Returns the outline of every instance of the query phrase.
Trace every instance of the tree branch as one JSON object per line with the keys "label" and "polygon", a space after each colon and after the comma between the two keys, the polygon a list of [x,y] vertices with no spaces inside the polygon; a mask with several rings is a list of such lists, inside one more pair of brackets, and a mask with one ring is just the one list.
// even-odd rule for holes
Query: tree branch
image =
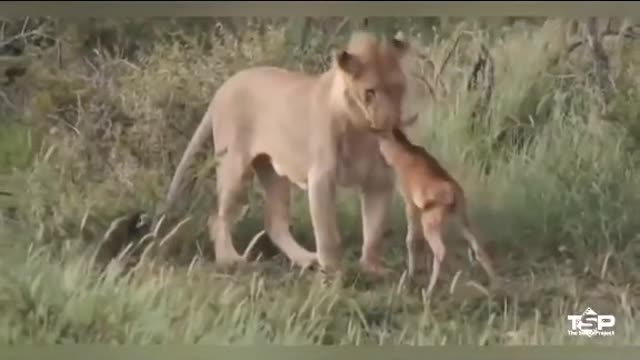
{"label": "tree branch", "polygon": [[606,108],[612,94],[612,88],[609,76],[609,59],[601,43],[597,27],[597,21],[595,17],[592,17],[587,20],[586,26],[587,34],[587,42],[589,43],[594,60],[594,71],[596,76],[596,80],[600,89],[603,102]]}
{"label": "tree branch", "polygon": [[[638,39],[640,36],[639,34],[633,31],[631,27],[630,27],[623,31],[618,31],[608,30],[604,32],[600,35],[601,38],[613,36],[622,36],[627,39],[634,40]],[[567,53],[569,54],[585,43],[585,40],[578,40],[569,45],[567,49]]]}

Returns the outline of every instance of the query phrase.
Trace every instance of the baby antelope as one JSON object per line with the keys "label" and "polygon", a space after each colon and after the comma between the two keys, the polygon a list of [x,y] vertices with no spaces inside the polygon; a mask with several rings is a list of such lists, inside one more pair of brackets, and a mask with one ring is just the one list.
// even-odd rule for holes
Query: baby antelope
{"label": "baby antelope", "polygon": [[477,259],[487,274],[492,284],[497,280],[490,258],[482,247],[470,226],[467,214],[465,196],[463,189],[453,177],[440,165],[438,161],[423,148],[412,143],[399,128],[393,130],[383,132],[375,131],[378,137],[380,150],[385,160],[395,171],[400,192],[404,200],[407,215],[414,224],[422,227],[423,240],[417,230],[415,234],[407,234],[408,266],[408,272],[411,277],[415,274],[417,253],[422,244],[417,242],[426,240],[434,255],[432,271],[426,292],[427,297],[430,297],[439,276],[441,264],[445,256],[446,250],[442,238],[443,228],[448,219],[453,215],[457,222],[463,236],[468,242]]}

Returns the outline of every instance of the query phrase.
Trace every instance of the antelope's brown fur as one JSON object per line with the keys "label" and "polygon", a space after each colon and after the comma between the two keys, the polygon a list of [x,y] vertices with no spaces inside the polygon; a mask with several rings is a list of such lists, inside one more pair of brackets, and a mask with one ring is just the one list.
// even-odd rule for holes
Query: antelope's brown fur
{"label": "antelope's brown fur", "polygon": [[408,273],[413,276],[416,271],[416,261],[421,240],[427,242],[434,254],[431,277],[426,292],[430,296],[440,274],[440,269],[446,253],[446,247],[443,241],[443,229],[446,222],[452,217],[457,220],[462,234],[474,251],[479,262],[486,272],[492,284],[497,280],[492,262],[476,235],[468,219],[465,193],[459,184],[434,157],[423,147],[413,144],[399,128],[395,127],[391,131],[383,132],[377,132],[381,152],[386,162],[394,169],[398,182],[398,186],[405,203],[406,214],[410,223],[420,224],[421,229],[409,229],[407,236],[408,264]]}

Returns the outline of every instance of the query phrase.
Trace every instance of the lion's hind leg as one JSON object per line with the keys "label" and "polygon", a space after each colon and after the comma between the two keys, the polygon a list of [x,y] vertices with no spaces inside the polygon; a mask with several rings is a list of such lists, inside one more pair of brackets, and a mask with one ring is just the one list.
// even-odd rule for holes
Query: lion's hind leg
{"label": "lion's hind leg", "polygon": [[253,166],[257,176],[264,190],[264,218],[265,230],[275,245],[295,264],[303,268],[316,264],[317,260],[316,254],[307,250],[301,246],[299,244],[290,232],[289,212],[290,202],[290,181],[276,173],[267,156],[260,156],[253,160]]}
{"label": "lion's hind leg", "polygon": [[248,186],[246,186],[252,175],[250,164],[246,159],[241,152],[236,152],[229,149],[225,155],[220,160],[217,170],[217,216],[211,215],[209,219],[209,225],[210,235],[214,244],[214,249],[217,263],[221,265],[230,265],[245,261],[238,253],[233,244],[231,232],[232,226],[240,212],[242,203],[243,196]]}

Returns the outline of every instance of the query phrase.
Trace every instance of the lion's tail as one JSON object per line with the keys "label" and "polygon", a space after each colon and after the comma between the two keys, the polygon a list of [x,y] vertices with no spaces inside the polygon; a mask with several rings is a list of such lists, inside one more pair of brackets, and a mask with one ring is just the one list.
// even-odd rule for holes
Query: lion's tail
{"label": "lion's tail", "polygon": [[180,186],[185,173],[187,169],[191,164],[197,152],[209,136],[212,136],[212,129],[211,108],[208,108],[183,154],[170,184],[166,199],[165,210],[168,210],[174,203]]}

